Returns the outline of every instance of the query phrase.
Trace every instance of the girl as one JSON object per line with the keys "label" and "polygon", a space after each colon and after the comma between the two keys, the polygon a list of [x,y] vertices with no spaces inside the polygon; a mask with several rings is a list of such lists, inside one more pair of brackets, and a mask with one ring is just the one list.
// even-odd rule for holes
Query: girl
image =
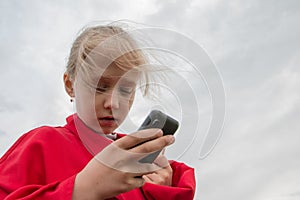
{"label": "girl", "polygon": [[[67,125],[60,127],[39,127],[23,135],[3,156],[0,161],[0,199],[72,199],[77,200],[87,199],[91,200],[110,199],[192,199],[194,195],[195,182],[193,169],[182,163],[175,162],[167,162],[163,155],[157,158],[155,163],[139,163],[138,160],[149,153],[163,149],[174,142],[174,136],[162,136],[162,131],[158,129],[150,129],[136,132],[127,136],[113,132],[122,123],[132,106],[138,81],[141,81],[143,76],[147,79],[146,67],[147,61],[145,54],[138,48],[138,44],[129,33],[119,26],[114,24],[86,28],[74,42],[72,46],[66,71],[63,78],[66,91],[76,106],[76,113],[67,118]],[[148,87],[146,83],[143,91],[147,94]]]}

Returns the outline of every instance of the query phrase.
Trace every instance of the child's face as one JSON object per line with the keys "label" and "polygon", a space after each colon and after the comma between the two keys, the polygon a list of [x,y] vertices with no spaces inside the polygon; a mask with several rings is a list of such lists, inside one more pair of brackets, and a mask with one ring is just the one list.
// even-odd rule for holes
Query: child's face
{"label": "child's face", "polygon": [[97,84],[98,85],[91,89],[88,89],[80,83],[75,84],[75,92],[76,106],[77,112],[79,116],[85,123],[87,125],[94,130],[106,134],[112,133],[124,120],[128,113],[132,105],[134,99],[136,84],[138,77],[138,72],[132,70],[130,71],[126,71],[122,70],[113,63],[103,72]]}

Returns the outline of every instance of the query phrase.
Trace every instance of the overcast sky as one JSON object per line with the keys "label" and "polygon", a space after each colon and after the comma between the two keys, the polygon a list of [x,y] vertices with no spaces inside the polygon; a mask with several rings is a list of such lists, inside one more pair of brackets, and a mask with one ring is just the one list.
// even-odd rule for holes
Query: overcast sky
{"label": "overcast sky", "polygon": [[[4,153],[19,136],[35,127],[43,125],[63,125],[66,117],[74,111],[63,88],[62,76],[71,44],[80,28],[93,21],[127,19],[147,24],[169,28],[187,35],[204,48],[218,68],[223,79],[227,101],[226,110],[227,114],[222,137],[212,153],[202,161],[192,156],[186,162],[197,169],[197,199],[208,200],[228,199],[233,200],[293,200],[300,199],[300,88],[300,2],[296,0],[275,1],[267,0],[244,1],[240,0],[211,0],[155,1],[145,0],[137,1],[131,0],[89,1],[78,0],[48,1],[29,0],[25,1],[3,0],[0,3],[0,46],[0,70],[0,155]],[[195,144],[188,153],[192,154],[198,148]]]}

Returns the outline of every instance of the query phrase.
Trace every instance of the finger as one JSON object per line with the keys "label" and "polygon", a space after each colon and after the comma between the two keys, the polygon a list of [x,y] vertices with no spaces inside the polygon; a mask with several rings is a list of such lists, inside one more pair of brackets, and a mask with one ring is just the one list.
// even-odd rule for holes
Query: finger
{"label": "finger", "polygon": [[145,180],[145,182],[151,183],[155,183],[147,176],[149,175],[145,175],[141,177]]}
{"label": "finger", "polygon": [[126,187],[123,189],[127,191],[137,188],[142,187],[144,185],[145,181],[142,177],[130,177],[132,178],[128,178],[127,181],[126,179],[124,183],[126,183],[122,186]]}
{"label": "finger", "polygon": [[165,156],[163,155],[161,155],[157,157],[154,161],[155,164],[162,168],[164,168],[170,166],[169,163],[169,162]]}
{"label": "finger", "polygon": [[166,135],[146,142],[131,149],[131,152],[138,153],[151,153],[160,150],[173,143],[174,143],[175,139],[174,136],[170,135]]}
{"label": "finger", "polygon": [[146,175],[148,179],[149,179],[151,183],[154,183],[159,184],[163,182],[163,179],[158,174],[154,173]]}
{"label": "finger", "polygon": [[138,187],[136,188],[141,187],[145,184],[145,180],[141,177],[136,177],[134,178],[136,185],[135,183],[135,187]]}
{"label": "finger", "polygon": [[94,157],[96,160],[105,165],[108,167],[124,172],[129,173],[136,173],[135,176],[141,176],[145,174],[146,173],[151,173],[161,168],[155,164],[151,163],[141,163],[138,161],[149,154],[147,153],[134,153],[129,150],[125,150],[120,148],[112,143],[106,147],[100,152],[96,155]]}
{"label": "finger", "polygon": [[161,137],[163,134],[161,129],[144,129],[146,130],[141,130],[128,135],[122,138],[115,141],[114,144],[123,149],[129,149],[136,146],[137,145],[147,141],[152,140],[156,138]]}

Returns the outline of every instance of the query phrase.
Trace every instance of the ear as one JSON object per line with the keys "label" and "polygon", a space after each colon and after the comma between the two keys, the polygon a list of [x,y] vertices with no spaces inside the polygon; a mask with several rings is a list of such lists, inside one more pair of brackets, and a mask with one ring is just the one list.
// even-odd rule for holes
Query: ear
{"label": "ear", "polygon": [[73,86],[73,83],[71,79],[70,80],[70,75],[66,73],[64,73],[63,78],[65,89],[66,91],[70,97],[75,97]]}

